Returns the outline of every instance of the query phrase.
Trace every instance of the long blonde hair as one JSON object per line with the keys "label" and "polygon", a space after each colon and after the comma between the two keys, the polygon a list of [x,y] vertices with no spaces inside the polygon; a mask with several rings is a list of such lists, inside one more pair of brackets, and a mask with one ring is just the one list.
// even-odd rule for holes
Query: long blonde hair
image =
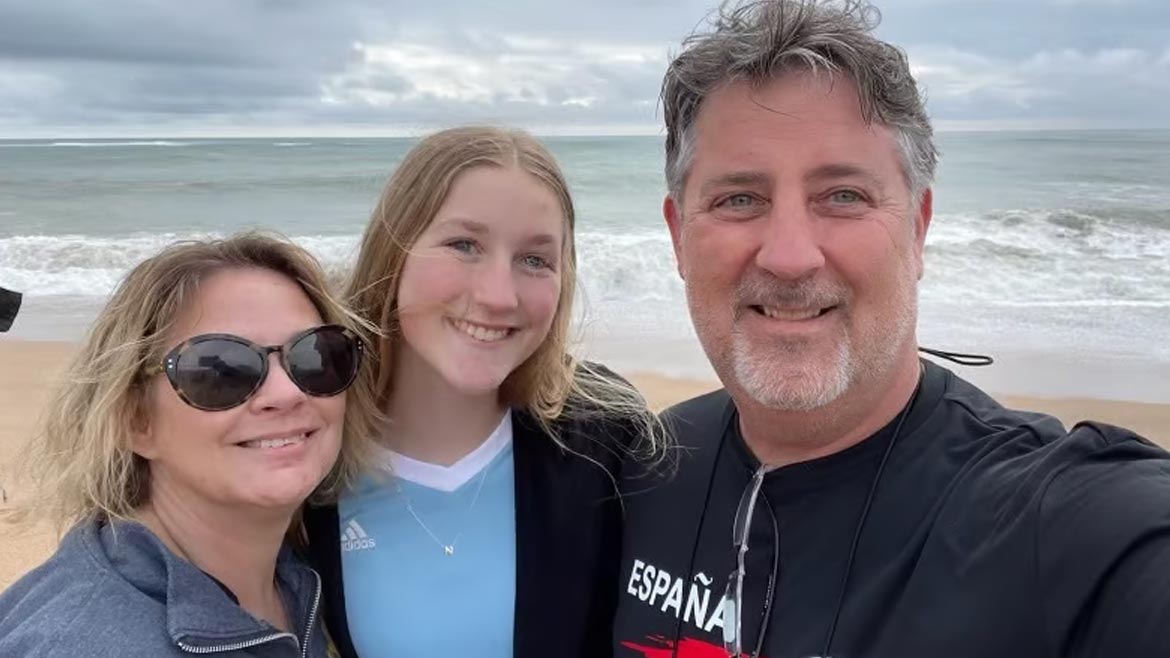
{"label": "long blonde hair", "polygon": [[[130,442],[135,430],[143,428],[146,418],[147,365],[158,362],[169,348],[167,333],[182,310],[195,298],[200,282],[219,270],[239,268],[263,268],[288,277],[299,285],[326,323],[343,324],[362,336],[368,334],[359,318],[348,312],[328,291],[326,280],[315,258],[285,239],[252,231],[221,240],[177,242],[132,269],[99,314],[48,403],[36,434],[17,461],[20,477],[30,485],[24,497],[5,516],[12,521],[50,520],[60,529],[89,518],[130,518],[149,498],[150,474],[148,462],[133,452]],[[372,414],[347,400],[343,445],[338,460],[317,491],[327,496],[348,485],[357,474],[369,448],[361,439],[371,434],[363,424]]]}
{"label": "long blonde hair", "polygon": [[[424,138],[407,154],[387,182],[361,240],[360,251],[344,297],[352,310],[379,328],[381,337],[370,355],[369,364],[355,383],[353,394],[384,411],[392,394],[394,344],[399,337],[397,298],[403,267],[412,247],[434,219],[459,175],[476,167],[516,168],[534,177],[557,197],[565,222],[559,302],[547,337],[529,358],[507,376],[500,389],[500,401],[507,406],[527,410],[555,440],[560,440],[553,424],[567,415],[578,417],[586,415],[620,416],[633,423],[640,438],[636,451],[647,456],[660,453],[664,438],[662,427],[637,390],[625,382],[569,355],[572,308],[576,290],[575,213],[567,183],[555,159],[543,144],[525,132],[492,127],[464,127],[445,130]],[[374,422],[385,423],[382,415]]]}

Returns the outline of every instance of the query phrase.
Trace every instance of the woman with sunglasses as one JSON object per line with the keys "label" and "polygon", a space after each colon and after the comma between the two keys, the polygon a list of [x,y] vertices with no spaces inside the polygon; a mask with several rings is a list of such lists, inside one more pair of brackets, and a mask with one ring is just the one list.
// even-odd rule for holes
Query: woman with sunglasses
{"label": "woman with sunglasses", "polygon": [[611,621],[616,603],[622,505],[614,486],[622,457],[660,457],[662,433],[638,392],[604,369],[577,361],[566,353],[575,285],[574,212],[567,185],[552,155],[525,133],[489,128],[459,128],[428,136],[407,154],[387,184],[363,238],[347,297],[354,310],[383,334],[352,392],[382,411],[375,470],[342,495],[338,505],[311,509],[307,514],[311,550],[326,582],[328,627],[342,655],[365,658],[440,656],[597,658],[611,653]]}
{"label": "woman with sunglasses", "polygon": [[357,375],[363,350],[344,311],[326,292],[325,279],[311,256],[290,243],[253,233],[218,241],[179,243],[132,269],[100,314],[51,402],[42,431],[34,439],[25,460],[33,495],[21,509],[22,515],[72,525],[54,555],[0,595],[0,655],[9,658],[40,656],[178,656],[207,653],[222,656],[327,656],[327,639],[319,619],[320,578],[283,545],[296,512],[310,493],[337,490],[357,468],[359,444],[341,440],[347,421],[345,391]]}

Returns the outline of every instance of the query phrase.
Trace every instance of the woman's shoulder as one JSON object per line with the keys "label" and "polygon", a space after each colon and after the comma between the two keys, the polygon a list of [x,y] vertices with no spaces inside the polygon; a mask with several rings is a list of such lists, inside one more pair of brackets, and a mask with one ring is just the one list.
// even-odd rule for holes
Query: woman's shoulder
{"label": "woman's shoulder", "polygon": [[116,573],[102,565],[93,555],[97,530],[92,524],[82,523],[66,534],[57,550],[48,560],[25,575],[0,595],[0,656],[74,656],[82,646],[92,655],[106,655],[92,652],[95,647],[108,645],[112,652],[128,640],[118,629],[125,630],[127,621],[137,617],[132,609],[134,604],[119,583]]}

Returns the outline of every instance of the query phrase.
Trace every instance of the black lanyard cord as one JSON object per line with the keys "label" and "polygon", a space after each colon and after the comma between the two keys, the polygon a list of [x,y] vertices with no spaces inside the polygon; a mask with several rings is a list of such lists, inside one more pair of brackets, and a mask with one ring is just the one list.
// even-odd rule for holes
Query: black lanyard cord
{"label": "black lanyard cord", "polygon": [[993,364],[994,360],[991,356],[978,354],[955,352],[935,349],[919,346],[918,350],[923,353],[947,360],[960,365],[971,366],[987,366]]}
{"label": "black lanyard cord", "polygon": [[901,433],[902,428],[919,393],[924,375],[924,367],[920,365],[919,381],[910,400],[900,414],[898,421],[892,436],[884,451],[868,493],[852,539],[839,594],[821,656],[825,658],[830,658],[832,645],[844,603],[861,536],[881,479],[890,456]]}

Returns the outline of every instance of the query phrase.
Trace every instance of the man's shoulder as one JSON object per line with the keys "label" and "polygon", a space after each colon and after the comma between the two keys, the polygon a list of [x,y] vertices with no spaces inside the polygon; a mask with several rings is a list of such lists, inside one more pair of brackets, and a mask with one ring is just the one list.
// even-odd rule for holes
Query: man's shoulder
{"label": "man's shoulder", "polygon": [[1028,531],[1040,552],[1055,551],[1062,555],[1116,555],[1124,543],[1158,526],[1170,523],[1170,453],[1129,429],[1092,421],[1081,422],[1069,429],[1051,416],[1005,408],[974,395],[963,400],[976,402],[976,407],[955,409],[946,415],[946,427],[937,427],[938,447],[957,477],[950,497],[957,511],[975,526],[983,522],[985,532],[1017,526],[1003,523],[1007,517],[1034,520],[1017,527]]}
{"label": "man's shoulder", "polygon": [[1151,460],[1162,462],[1170,458],[1170,453],[1132,430],[1096,421],[1081,421],[1070,429],[1060,420],[1046,413],[1006,406],[973,384],[948,371],[943,389],[940,419],[943,425],[934,428],[947,437],[948,448],[954,448],[957,442],[972,442],[979,451],[996,450],[1014,462],[1047,471],[1051,474],[1105,460],[1113,463]]}
{"label": "man's shoulder", "polygon": [[1165,504],[1170,498],[1170,453],[1158,445],[1128,429],[1098,422],[1080,422],[1050,447],[1052,454],[1052,473],[1043,493],[1042,515],[1048,516],[1069,514],[1109,517],[1116,521],[1138,514],[1154,514],[1170,522],[1170,508]]}
{"label": "man's shoulder", "polygon": [[1042,445],[1058,440],[1068,433],[1061,421],[1050,415],[1034,411],[1014,408],[1006,406],[979,387],[949,370],[938,366],[932,366],[933,370],[941,374],[939,388],[941,392],[940,405],[949,424],[948,433],[955,433],[967,438],[978,436],[1014,436]]}
{"label": "man's shoulder", "polygon": [[688,448],[701,448],[715,445],[717,437],[721,436],[729,412],[733,410],[733,402],[725,389],[721,388],[678,403],[664,410],[660,415],[663,422],[679,445]]}
{"label": "man's shoulder", "polygon": [[[1163,577],[1170,565],[1170,453],[1130,430],[1096,422],[1082,422],[1049,448],[1051,468],[1036,498],[1036,524],[1032,532],[1032,549],[1037,571],[1037,582],[1042,585],[1050,627],[1080,634],[1088,622],[1098,632],[1132,643],[1165,642],[1166,634],[1151,623],[1170,602],[1165,588],[1170,581]],[[1132,609],[1136,621],[1126,622],[1109,609]]]}
{"label": "man's shoulder", "polygon": [[626,501],[656,498],[651,493],[670,495],[680,489],[686,491],[696,485],[695,480],[707,473],[718,451],[727,416],[733,409],[731,398],[721,389],[676,404],[662,411],[659,416],[667,436],[668,449],[664,458],[650,465],[641,464],[623,471],[623,492],[640,494]]}

